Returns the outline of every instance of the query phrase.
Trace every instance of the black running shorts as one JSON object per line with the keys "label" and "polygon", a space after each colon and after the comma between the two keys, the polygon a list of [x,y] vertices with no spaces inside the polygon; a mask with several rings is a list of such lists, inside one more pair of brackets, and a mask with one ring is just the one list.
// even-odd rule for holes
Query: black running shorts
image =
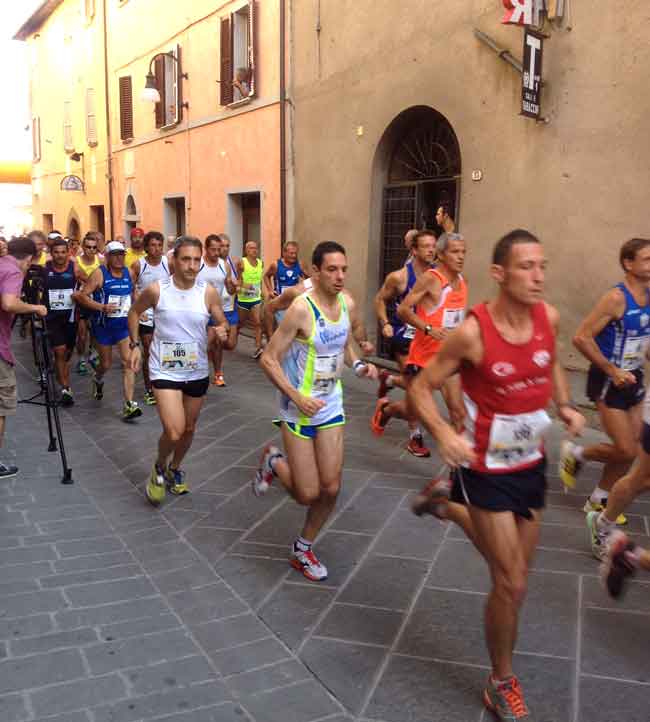
{"label": "black running shorts", "polygon": [[76,341],[77,331],[77,323],[68,321],[69,314],[48,315],[46,321],[49,338],[52,348],[64,346],[70,351],[74,349]]}
{"label": "black running shorts", "polygon": [[209,377],[201,379],[181,382],[163,379],[156,379],[151,381],[153,388],[158,389],[165,389],[180,390],[183,394],[193,398],[200,398],[206,395],[209,387]]}
{"label": "black running shorts", "polygon": [[645,395],[643,370],[630,371],[636,378],[636,383],[620,388],[615,387],[608,376],[598,367],[592,364],[589,369],[587,381],[586,396],[595,403],[601,400],[607,407],[626,411],[642,402]]}
{"label": "black running shorts", "polygon": [[458,503],[471,505],[485,510],[497,512],[508,511],[527,519],[532,519],[531,510],[543,509],[545,505],[546,481],[546,460],[544,459],[533,467],[520,471],[502,474],[492,474],[480,472],[465,468],[456,469],[452,474],[453,482],[451,500]]}
{"label": "black running shorts", "polygon": [[393,337],[389,339],[388,347],[390,356],[393,360],[397,360],[397,356],[408,356],[411,340],[400,337]]}

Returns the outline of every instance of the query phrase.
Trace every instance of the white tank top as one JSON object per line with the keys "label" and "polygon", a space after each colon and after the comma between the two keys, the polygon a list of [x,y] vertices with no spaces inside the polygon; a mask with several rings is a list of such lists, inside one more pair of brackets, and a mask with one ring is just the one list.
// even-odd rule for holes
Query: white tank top
{"label": "white tank top", "polygon": [[149,369],[152,380],[161,379],[175,381],[189,381],[203,379],[209,376],[209,370],[207,352],[207,323],[210,316],[206,305],[205,298],[207,286],[205,282],[197,280],[192,288],[183,290],[176,287],[172,277],[159,282],[160,296],[154,311],[155,328],[150,351]]}
{"label": "white tank top", "polygon": [[[136,281],[136,294],[140,294],[145,288],[155,281],[165,280],[170,276],[167,259],[163,256],[158,265],[152,265],[144,259],[140,259],[140,273]],[[153,326],[154,322],[154,313],[152,308],[145,311],[140,318],[140,324],[148,326]]]}

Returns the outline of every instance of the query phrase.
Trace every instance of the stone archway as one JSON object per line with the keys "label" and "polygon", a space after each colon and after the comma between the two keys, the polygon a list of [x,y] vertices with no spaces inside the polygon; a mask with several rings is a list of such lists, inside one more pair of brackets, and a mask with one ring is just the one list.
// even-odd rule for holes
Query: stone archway
{"label": "stone archway", "polygon": [[81,240],[81,230],[79,218],[75,210],[71,209],[68,215],[66,226],[66,237]]}

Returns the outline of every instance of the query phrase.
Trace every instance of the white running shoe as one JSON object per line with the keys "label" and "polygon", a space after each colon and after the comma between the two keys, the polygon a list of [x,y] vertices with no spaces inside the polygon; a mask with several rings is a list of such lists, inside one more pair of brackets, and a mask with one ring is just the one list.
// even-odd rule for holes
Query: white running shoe
{"label": "white running shoe", "polygon": [[272,445],[267,445],[263,451],[260,460],[259,467],[252,482],[252,490],[255,496],[261,496],[266,493],[275,475],[271,464],[272,460],[279,457],[283,457],[283,455],[277,447]]}
{"label": "white running shoe", "polygon": [[317,558],[311,549],[304,551],[297,549],[294,544],[291,549],[290,564],[296,569],[302,572],[305,577],[312,581],[323,581],[327,579],[328,573],[327,569]]}

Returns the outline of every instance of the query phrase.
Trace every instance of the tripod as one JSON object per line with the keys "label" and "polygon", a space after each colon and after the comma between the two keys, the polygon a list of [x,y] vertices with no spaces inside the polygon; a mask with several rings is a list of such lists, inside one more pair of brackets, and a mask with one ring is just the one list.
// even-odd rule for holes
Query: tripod
{"label": "tripod", "polygon": [[[48,452],[55,452],[59,449],[63,471],[61,483],[66,484],[73,484],[72,472],[68,465],[64,444],[56,397],[56,392],[53,355],[45,318],[32,313],[32,342],[35,364],[39,374],[39,380],[40,390],[32,397],[19,401],[19,403],[46,407],[49,437]],[[44,401],[38,401],[39,397],[44,397]]]}

